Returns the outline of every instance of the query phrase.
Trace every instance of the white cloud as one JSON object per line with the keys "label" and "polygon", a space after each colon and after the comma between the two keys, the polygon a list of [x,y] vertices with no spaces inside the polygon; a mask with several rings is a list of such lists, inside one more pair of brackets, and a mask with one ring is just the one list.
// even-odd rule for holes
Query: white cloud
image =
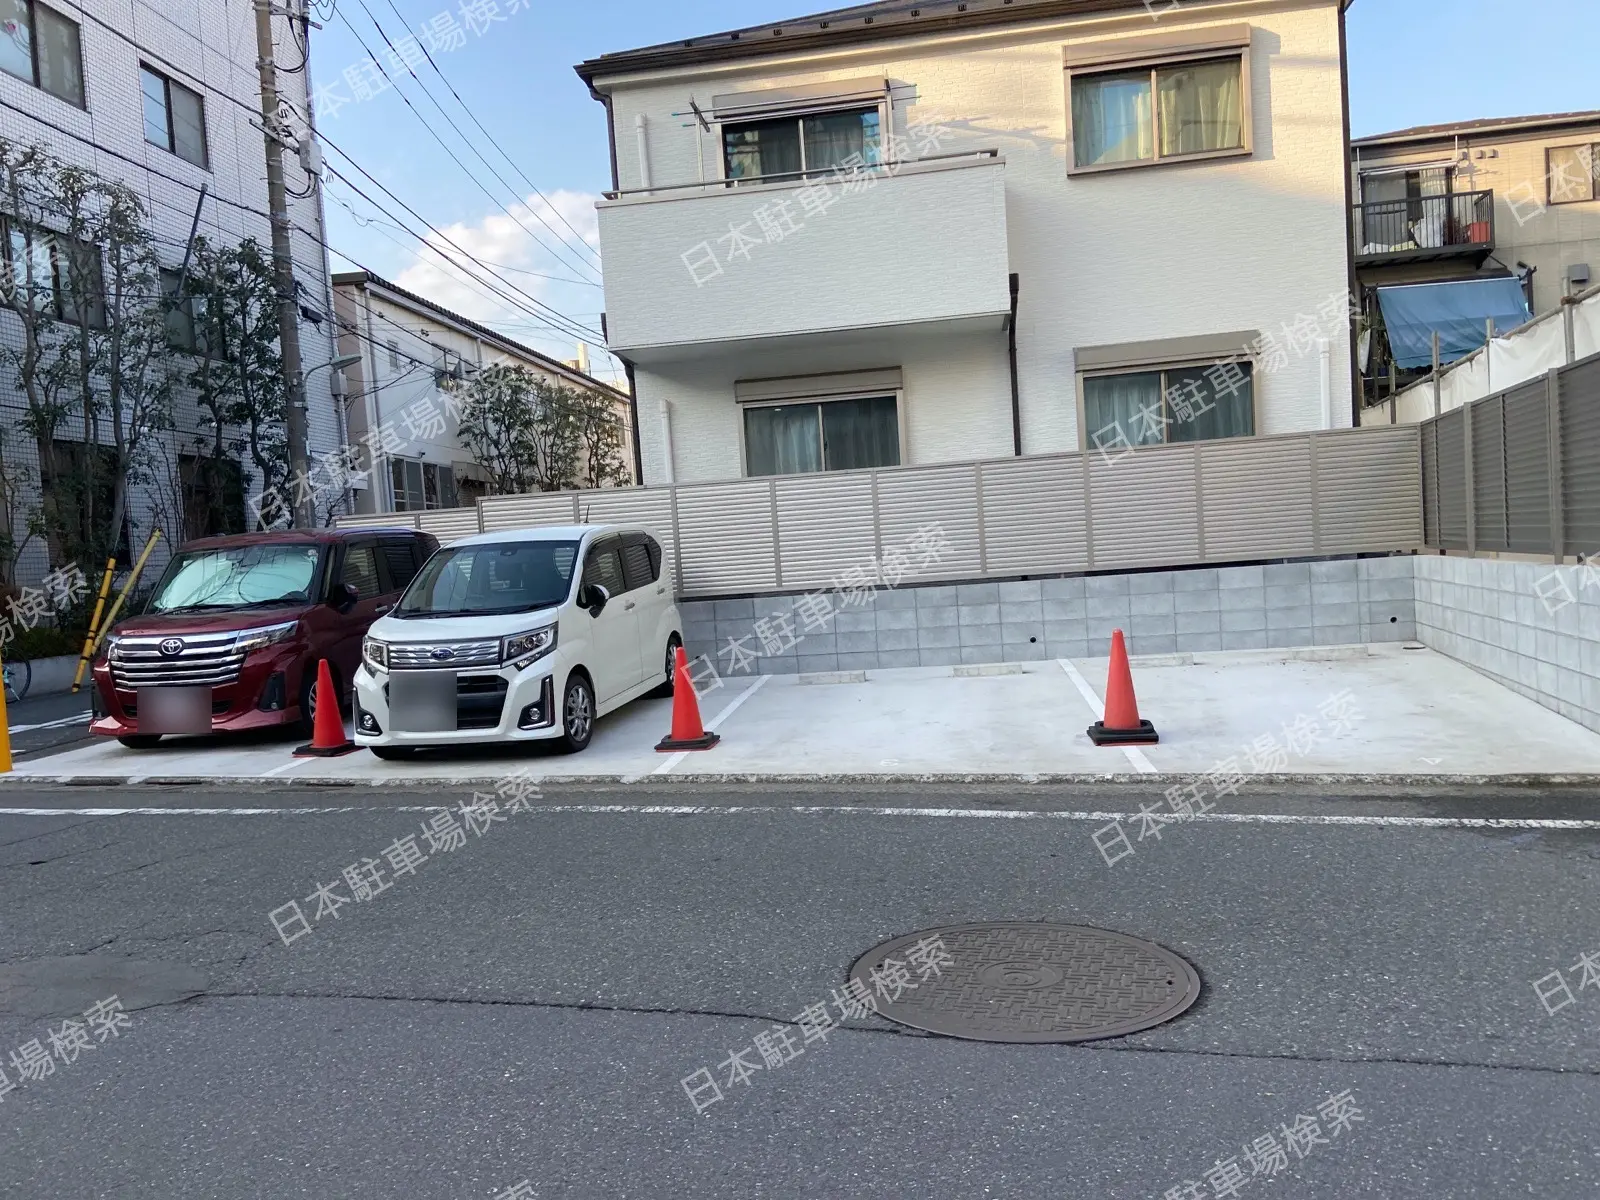
{"label": "white cloud", "polygon": [[[457,262],[471,256],[484,266],[473,266],[473,274],[498,277],[492,290],[431,251],[419,248],[419,258],[395,276],[397,285],[558,358],[574,358],[577,337],[540,326],[525,296],[532,297],[594,331],[590,348],[599,352],[599,317],[604,297],[600,288],[571,280],[599,283],[597,218],[594,207],[597,195],[558,189],[547,200],[535,195],[509,207],[512,215],[497,211],[474,223],[457,222],[428,237],[428,242]],[[496,291],[514,298],[510,301],[496,295]],[[605,357],[596,352],[597,367]],[[579,234],[588,250],[579,247]]]}

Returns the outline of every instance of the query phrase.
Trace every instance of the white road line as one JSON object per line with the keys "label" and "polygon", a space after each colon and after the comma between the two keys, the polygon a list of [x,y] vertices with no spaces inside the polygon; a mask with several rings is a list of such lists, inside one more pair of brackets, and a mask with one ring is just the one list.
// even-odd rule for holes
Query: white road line
{"label": "white road line", "polygon": [[90,718],[89,712],[86,712],[46,722],[13,726],[9,726],[8,733],[12,735],[43,729],[55,729],[75,724],[88,722]]}
{"label": "white road line", "polygon": [[300,758],[293,758],[288,762],[275,767],[261,773],[259,777],[264,778],[274,777],[312,761],[311,756]]}
{"label": "white road line", "polygon": [[[529,808],[526,815],[579,814],[716,817],[754,815],[852,816],[971,820],[1030,820],[1110,823],[1139,817],[1138,811],[1068,811],[836,806],[557,805]],[[1212,812],[1185,818],[1184,824],[1345,826],[1389,828],[1560,830],[1600,830],[1600,820],[1513,818],[1428,817],[1316,814],[1269,814]],[[0,808],[0,816],[253,816],[412,813],[451,811],[451,805],[412,805],[267,808],[182,808],[160,807],[95,808]]]}
{"label": "white road line", "polygon": [[[1058,663],[1066,673],[1098,719],[1104,713],[1104,706],[1101,699],[1071,662],[1066,659],[1057,659]],[[1121,747],[1137,772],[1144,774],[1154,774],[1158,772],[1138,746],[1126,745]]]}
{"label": "white road line", "polygon": [[[712,731],[717,731],[724,722],[752,695],[769,680],[772,676],[758,676],[750,687],[732,701],[705,726]],[[692,753],[699,753],[694,751],[680,751],[671,754],[667,759],[651,772],[652,775],[666,775]]]}

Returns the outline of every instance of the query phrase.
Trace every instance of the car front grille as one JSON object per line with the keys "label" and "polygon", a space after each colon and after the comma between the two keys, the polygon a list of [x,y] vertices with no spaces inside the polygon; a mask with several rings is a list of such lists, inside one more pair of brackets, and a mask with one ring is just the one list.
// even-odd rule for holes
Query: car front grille
{"label": "car front grille", "polygon": [[[389,647],[389,665],[391,670],[430,669],[457,669],[469,667],[498,666],[500,657],[500,643],[498,639],[491,640],[423,643],[391,643]],[[441,657],[435,657],[438,652],[449,652]]]}
{"label": "car front grille", "polygon": [[[238,679],[245,655],[235,648],[236,632],[174,636],[123,636],[109,649],[109,660],[114,686],[123,692],[153,686],[219,686],[233,683]],[[162,645],[181,642],[181,647],[174,653],[163,653]]]}

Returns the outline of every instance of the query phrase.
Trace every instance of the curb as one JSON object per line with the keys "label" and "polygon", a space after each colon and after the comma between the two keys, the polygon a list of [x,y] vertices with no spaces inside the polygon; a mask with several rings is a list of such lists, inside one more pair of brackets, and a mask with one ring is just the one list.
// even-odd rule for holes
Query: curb
{"label": "curb", "polygon": [[[998,784],[1036,786],[1084,784],[1119,786],[1145,792],[1201,782],[1209,777],[1207,773],[1123,774],[900,773],[846,774],[755,773],[640,775],[548,775],[530,780],[537,785],[682,786],[765,784],[842,785],[905,784]],[[154,786],[170,787],[235,786],[245,781],[262,788],[375,788],[440,790],[498,785],[515,772],[467,777],[409,776],[377,779],[296,775],[292,777],[117,775],[32,775],[11,773],[0,777],[0,789],[45,785],[87,787]],[[1275,773],[1248,777],[1239,790],[1244,793],[1253,785],[1280,786],[1513,787],[1600,786],[1600,773],[1447,774]]]}

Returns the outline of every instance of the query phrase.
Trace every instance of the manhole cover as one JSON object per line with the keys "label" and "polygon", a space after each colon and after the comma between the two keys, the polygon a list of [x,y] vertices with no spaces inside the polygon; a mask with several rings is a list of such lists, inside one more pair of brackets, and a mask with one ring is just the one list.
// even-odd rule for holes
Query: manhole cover
{"label": "manhole cover", "polygon": [[[879,1014],[899,1023],[938,1034],[975,1040],[1022,1043],[1065,1043],[1124,1035],[1155,1026],[1178,1016],[1198,999],[1201,980],[1188,962],[1159,945],[1114,932],[1089,927],[1037,922],[984,922],[924,930],[879,944],[855,962],[849,973],[877,996]],[[904,991],[892,1002],[874,986],[872,972],[891,957],[911,967],[910,951],[919,941],[939,937],[953,963]],[[910,977],[916,983],[920,972],[912,966]]]}

